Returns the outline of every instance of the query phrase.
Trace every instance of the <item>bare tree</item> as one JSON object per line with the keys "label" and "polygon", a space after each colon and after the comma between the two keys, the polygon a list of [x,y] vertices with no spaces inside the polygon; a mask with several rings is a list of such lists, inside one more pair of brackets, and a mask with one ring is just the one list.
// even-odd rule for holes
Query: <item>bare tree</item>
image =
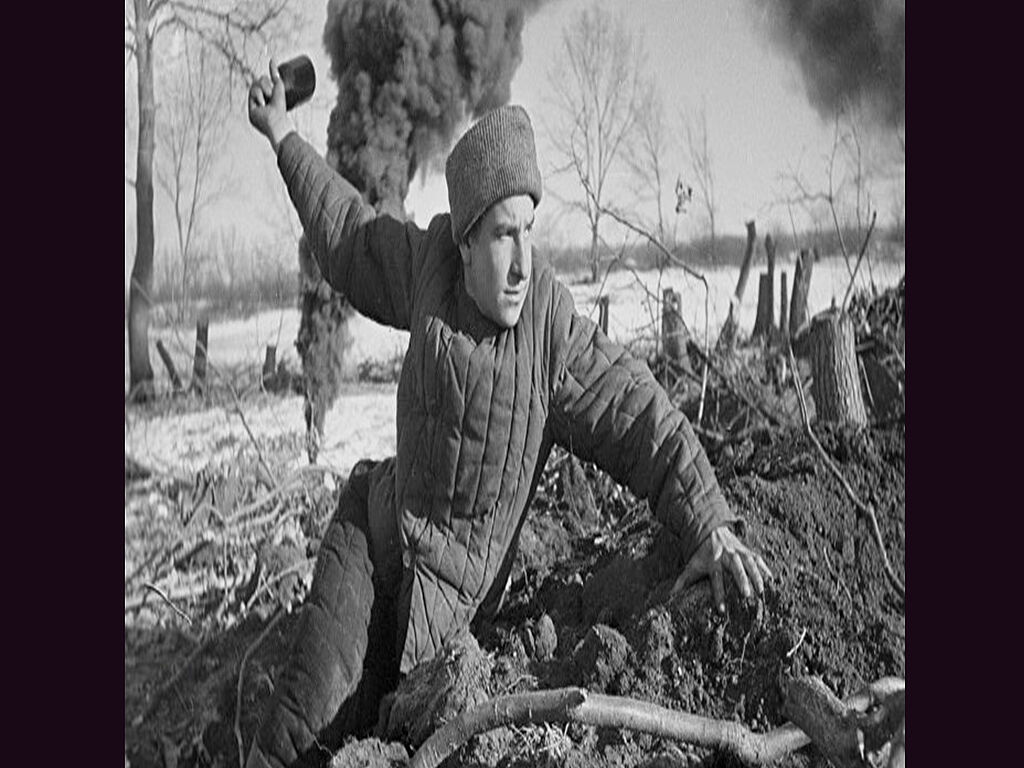
{"label": "bare tree", "polygon": [[707,218],[710,241],[710,263],[716,263],[716,228],[717,202],[715,192],[715,178],[709,141],[706,112],[706,104],[702,101],[701,108],[692,116],[683,115],[682,120],[689,167],[700,203]]}
{"label": "bare tree", "polygon": [[669,139],[662,98],[653,81],[648,79],[644,84],[638,104],[635,136],[627,146],[626,159],[633,176],[638,196],[644,201],[653,204],[655,208],[655,232],[658,240],[664,243],[673,243],[675,238],[674,226],[670,233],[666,221],[664,203],[668,182],[668,159],[670,152]]}
{"label": "bare tree", "polygon": [[607,198],[610,175],[618,166],[635,124],[642,88],[641,74],[644,62],[643,42],[619,19],[613,19],[602,5],[585,7],[563,35],[563,59],[551,74],[555,95],[556,122],[549,134],[551,143],[563,163],[555,172],[574,172],[585,192],[583,201],[570,204],[586,216],[591,234],[590,264],[592,280],[596,282],[599,276],[599,228]]}
{"label": "bare tree", "polygon": [[153,176],[157,115],[154,83],[156,42],[167,30],[185,30],[222,56],[232,77],[238,75],[251,80],[256,78],[250,63],[253,44],[264,44],[276,29],[292,28],[286,13],[288,0],[208,0],[194,3],[183,0],[125,0],[125,67],[127,76],[131,60],[136,64],[138,111],[138,131],[135,178],[126,178],[126,183],[134,188],[136,200],[136,250],[130,283],[128,316],[130,397],[139,401],[153,396],[153,372],[149,357],[148,336],[153,284],[154,240],[153,205],[154,199]]}
{"label": "bare tree", "polygon": [[194,241],[203,209],[223,194],[223,186],[215,183],[213,171],[222,155],[226,143],[229,106],[228,79],[220,76],[214,54],[207,46],[190,44],[190,35],[185,33],[181,65],[168,84],[163,104],[167,109],[157,132],[163,159],[157,165],[157,180],[172,202],[175,220],[180,270],[178,285],[180,292],[178,299],[179,319],[183,319],[189,295],[199,267]]}

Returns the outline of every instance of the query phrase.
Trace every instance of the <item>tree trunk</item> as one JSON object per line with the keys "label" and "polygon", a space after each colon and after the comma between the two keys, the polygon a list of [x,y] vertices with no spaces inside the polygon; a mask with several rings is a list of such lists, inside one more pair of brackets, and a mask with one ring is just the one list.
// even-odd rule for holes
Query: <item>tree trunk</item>
{"label": "tree trunk", "polygon": [[599,250],[598,246],[599,238],[597,221],[595,221],[592,227],[592,241],[590,254],[591,276],[591,282],[597,283],[599,276]]}
{"label": "tree trunk", "polygon": [[603,295],[598,298],[599,316],[599,325],[603,333],[607,336],[608,332],[609,312],[609,295]]}
{"label": "tree trunk", "polygon": [[182,389],[182,383],[174,365],[173,361],[166,348],[161,340],[157,340],[156,344],[157,350],[172,382],[172,385],[175,392],[180,392]]}
{"label": "tree trunk", "polygon": [[821,421],[862,426],[867,425],[867,415],[860,387],[854,339],[854,323],[848,315],[827,310],[816,316],[812,323],[810,339],[813,381],[811,393],[815,404],[817,418]]}
{"label": "tree trunk", "polygon": [[205,316],[197,320],[196,339],[194,358],[192,388],[200,392],[205,392],[206,382],[209,320]]}
{"label": "tree trunk", "polygon": [[674,364],[689,371],[690,365],[688,357],[685,353],[687,338],[687,333],[680,312],[681,298],[679,294],[671,288],[665,288],[663,292],[662,323],[662,336],[666,357]]}
{"label": "tree trunk", "polygon": [[719,351],[731,349],[733,345],[737,328],[739,308],[751,268],[756,238],[756,223],[752,220],[746,222],[747,240],[744,255],[734,296],[730,303],[729,313],[718,340],[716,347]]}
{"label": "tree trunk", "polygon": [[792,299],[790,306],[789,331],[790,338],[796,336],[799,329],[807,321],[807,304],[814,259],[812,253],[806,250],[801,250],[795,269]]}
{"label": "tree trunk", "polygon": [[128,321],[130,385],[130,397],[137,402],[154,397],[153,374],[149,353],[148,336],[153,276],[154,236],[153,211],[153,162],[155,143],[155,104],[152,53],[152,40],[149,33],[149,0],[135,0],[135,41],[138,78],[139,126],[135,185],[137,242],[129,293]]}

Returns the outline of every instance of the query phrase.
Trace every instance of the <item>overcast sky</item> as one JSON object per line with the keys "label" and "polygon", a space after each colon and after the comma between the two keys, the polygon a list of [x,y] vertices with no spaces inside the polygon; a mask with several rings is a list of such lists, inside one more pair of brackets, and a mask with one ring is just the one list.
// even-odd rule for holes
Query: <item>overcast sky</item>
{"label": "overcast sky", "polygon": [[[780,177],[798,168],[812,187],[825,188],[825,159],[833,143],[834,125],[812,109],[800,71],[792,58],[770,42],[758,18],[759,6],[749,0],[613,0],[605,5],[642,35],[650,71],[660,87],[676,148],[664,162],[670,178],[693,182],[682,158],[680,113],[692,113],[704,103],[717,190],[719,231],[740,234],[746,219],[756,218],[760,232],[775,227],[789,231],[788,211],[777,203],[788,190]],[[562,34],[588,0],[551,0],[528,18],[523,35],[524,58],[512,82],[512,101],[526,106],[535,124],[546,195],[539,211],[540,231],[556,245],[587,239],[584,221],[564,214],[556,199],[581,195],[570,177],[555,178],[548,172],[556,163],[547,139],[552,94],[549,82],[562,47]],[[232,229],[242,241],[270,243],[290,253],[283,188],[269,145],[244,122],[245,87],[240,85],[234,99],[230,141],[219,170],[228,181],[227,192],[201,223],[204,237]],[[336,94],[321,41],[326,5],[322,0],[305,0],[307,23],[297,48],[272,51],[282,60],[305,51],[313,58],[319,78],[314,101],[293,111],[301,133],[323,152],[328,115]],[[897,186],[905,189],[905,175],[898,164],[893,130],[866,132],[864,145],[877,165],[873,186],[880,222],[887,225],[891,216],[891,194]],[[434,214],[448,210],[444,177],[435,174],[413,180],[405,205],[424,226]],[[134,79],[126,68],[126,176],[134,172]],[[172,236],[169,199],[157,189],[157,249]],[[126,183],[126,275],[134,252],[134,197]],[[675,222],[682,238],[700,233],[703,223],[695,206]],[[641,208],[627,183],[620,181],[612,198],[621,209]],[[609,228],[609,239],[620,236]]]}

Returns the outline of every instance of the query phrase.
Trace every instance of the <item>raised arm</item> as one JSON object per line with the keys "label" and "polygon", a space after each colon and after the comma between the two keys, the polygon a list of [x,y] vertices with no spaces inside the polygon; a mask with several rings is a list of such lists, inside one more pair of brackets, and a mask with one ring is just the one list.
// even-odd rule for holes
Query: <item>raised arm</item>
{"label": "raised arm", "polygon": [[722,606],[722,567],[729,569],[744,595],[763,590],[763,578],[771,575],[760,557],[743,546],[726,525],[738,521],[725,500],[710,463],[685,415],[674,406],[645,363],[631,356],[624,348],[608,339],[592,321],[577,314],[568,290],[556,283],[552,325],[552,386],[549,422],[555,441],[581,458],[592,461],[649,503],[656,517],[679,537],[686,569],[677,583],[678,589],[707,574],[711,578],[717,603]]}
{"label": "raised arm", "polygon": [[404,222],[376,211],[364,202],[358,190],[331,168],[321,156],[296,133],[284,108],[284,88],[273,59],[270,78],[264,77],[250,88],[249,113],[251,123],[268,138],[277,155],[278,165],[321,272],[331,285],[344,293],[358,311],[378,322],[402,329],[409,328],[416,259],[425,233],[412,222]]}

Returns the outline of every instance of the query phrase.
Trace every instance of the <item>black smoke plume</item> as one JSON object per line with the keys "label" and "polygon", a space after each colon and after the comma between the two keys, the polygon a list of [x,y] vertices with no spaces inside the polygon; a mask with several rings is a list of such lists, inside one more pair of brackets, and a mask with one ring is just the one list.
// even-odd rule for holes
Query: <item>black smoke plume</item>
{"label": "black smoke plume", "polygon": [[757,0],[774,42],[798,60],[811,104],[823,118],[830,118],[848,104],[863,104],[881,125],[889,127],[905,126],[905,0]]}
{"label": "black smoke plume", "polygon": [[[379,210],[404,218],[404,201],[415,172],[444,157],[461,123],[509,101],[511,80],[522,59],[522,32],[527,14],[541,5],[539,0],[329,0],[323,39],[339,94],[328,124],[327,161]],[[302,319],[297,343],[305,378],[307,451],[314,464],[323,438],[324,417],[338,395],[344,351],[350,342],[346,321],[354,311],[342,295],[325,284],[304,240],[300,245]]]}
{"label": "black smoke plume", "polygon": [[328,125],[328,156],[340,173],[362,190],[371,204],[404,201],[410,181],[418,170],[447,151],[460,124],[509,101],[511,80],[522,58],[522,33],[527,13],[539,6],[539,1],[490,0],[330,0],[323,40],[332,62],[332,74],[338,85],[338,99]]}

